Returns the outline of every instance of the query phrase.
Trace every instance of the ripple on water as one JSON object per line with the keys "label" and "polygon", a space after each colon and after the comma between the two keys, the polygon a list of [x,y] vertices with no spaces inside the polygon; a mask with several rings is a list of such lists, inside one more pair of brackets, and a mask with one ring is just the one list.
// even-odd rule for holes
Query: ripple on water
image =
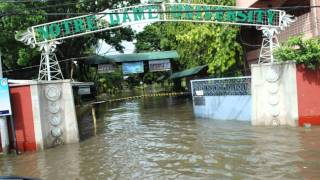
{"label": "ripple on water", "polygon": [[310,179],[317,179],[320,175],[320,144],[319,140],[320,128],[313,128],[308,131],[298,128],[270,128],[252,127],[248,122],[226,121],[216,121],[205,119],[194,119],[192,112],[192,105],[188,99],[161,98],[148,99],[133,101],[129,103],[119,103],[111,105],[100,106],[98,110],[99,114],[98,123],[98,135],[83,141],[79,144],[63,146],[38,153],[24,155],[17,157],[1,157],[0,166],[0,174],[12,174],[39,177],[45,179],[299,179],[303,178]]}

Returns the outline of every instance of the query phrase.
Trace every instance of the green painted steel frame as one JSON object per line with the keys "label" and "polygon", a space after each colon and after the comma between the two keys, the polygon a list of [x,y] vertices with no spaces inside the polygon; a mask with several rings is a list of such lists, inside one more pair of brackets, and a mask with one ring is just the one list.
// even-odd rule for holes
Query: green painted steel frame
{"label": "green painted steel frame", "polygon": [[108,30],[139,23],[164,21],[185,22],[217,23],[224,24],[277,28],[281,26],[281,17],[285,15],[285,11],[276,10],[249,8],[242,8],[230,6],[223,6],[200,4],[176,3],[161,3],[157,4],[145,4],[104,11],[100,13],[76,17],[34,26],[32,28],[32,34],[36,44],[48,43],[48,42],[71,38]]}

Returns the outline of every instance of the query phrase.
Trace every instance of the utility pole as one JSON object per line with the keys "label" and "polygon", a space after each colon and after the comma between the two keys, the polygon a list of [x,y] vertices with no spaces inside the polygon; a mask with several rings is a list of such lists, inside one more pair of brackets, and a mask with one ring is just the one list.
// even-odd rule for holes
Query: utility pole
{"label": "utility pole", "polygon": [[[8,129],[6,117],[0,117],[0,128],[1,138],[1,142],[2,150],[4,154],[8,154],[9,150],[9,142]],[[2,53],[0,48],[0,78],[3,78],[2,65]]]}

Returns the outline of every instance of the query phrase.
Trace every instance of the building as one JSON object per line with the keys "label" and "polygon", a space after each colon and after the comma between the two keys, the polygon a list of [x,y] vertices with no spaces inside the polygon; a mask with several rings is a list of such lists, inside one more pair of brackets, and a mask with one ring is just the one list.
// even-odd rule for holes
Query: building
{"label": "building", "polygon": [[[290,9],[286,10],[287,13],[295,16],[298,19],[289,27],[283,31],[277,36],[280,43],[286,41],[290,37],[302,34],[306,38],[316,37],[320,35],[320,8],[316,6],[319,6],[320,6],[320,0],[237,0],[236,2],[238,7],[251,8],[265,8],[282,7],[305,6],[315,6],[314,8],[308,8]],[[241,27],[240,39],[242,42],[245,52],[248,64],[258,63],[258,61],[262,39],[262,33],[254,27]]]}

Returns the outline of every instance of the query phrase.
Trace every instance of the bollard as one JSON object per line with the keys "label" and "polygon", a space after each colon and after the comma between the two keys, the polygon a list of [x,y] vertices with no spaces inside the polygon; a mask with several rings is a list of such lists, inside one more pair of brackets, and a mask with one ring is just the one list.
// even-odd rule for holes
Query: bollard
{"label": "bollard", "polygon": [[92,112],[93,122],[94,130],[94,134],[97,135],[97,127],[96,120],[97,122],[96,118],[96,114],[94,105],[92,105]]}

